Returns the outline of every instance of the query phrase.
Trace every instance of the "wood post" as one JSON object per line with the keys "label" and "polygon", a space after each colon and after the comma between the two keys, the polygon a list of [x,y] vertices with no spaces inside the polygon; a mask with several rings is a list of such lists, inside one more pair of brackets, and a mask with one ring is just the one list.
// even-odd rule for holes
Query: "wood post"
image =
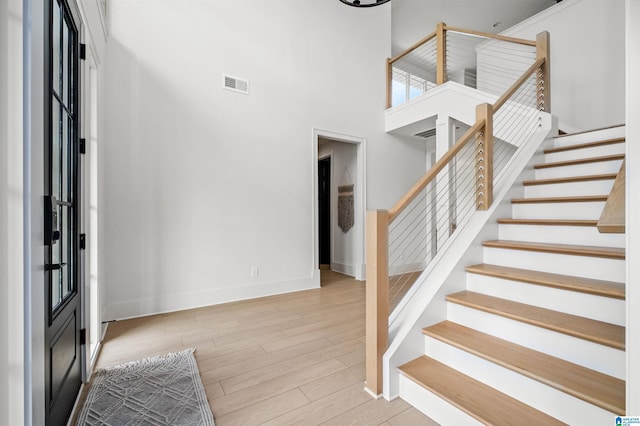
{"label": "wood post", "polygon": [[478,210],[487,210],[491,205],[493,201],[493,107],[487,103],[476,106],[476,122],[484,121],[485,124],[476,140],[476,206]]}
{"label": "wood post", "polygon": [[366,379],[365,388],[376,397],[382,393],[382,357],[387,348],[388,342],[388,324],[389,306],[388,295],[389,291],[388,256],[388,230],[389,222],[387,210],[367,211],[366,236],[366,352]]}
{"label": "wood post", "polygon": [[392,94],[393,96],[392,90],[393,68],[392,63],[390,58],[387,58],[386,63],[386,76],[387,80],[386,95],[386,109],[391,108],[392,104]]}
{"label": "wood post", "polygon": [[550,36],[548,32],[544,31],[536,35],[536,51],[537,59],[544,58],[545,60],[537,75],[536,89],[537,103],[538,108],[550,113],[551,112],[550,79]]}
{"label": "wood post", "polygon": [[437,85],[445,84],[446,80],[446,25],[442,22],[437,24],[436,34],[437,40],[436,39],[437,47],[437,73],[436,80]]}

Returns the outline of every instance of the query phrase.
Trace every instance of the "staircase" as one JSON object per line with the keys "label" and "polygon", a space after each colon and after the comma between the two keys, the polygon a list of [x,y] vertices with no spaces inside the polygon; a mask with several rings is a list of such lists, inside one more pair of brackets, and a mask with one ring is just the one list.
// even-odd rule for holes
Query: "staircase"
{"label": "staircase", "polygon": [[400,396],[438,422],[445,424],[594,424],[612,424],[615,416],[625,414],[625,263],[624,234],[600,234],[596,225],[624,156],[624,126],[556,137],[552,148],[545,150],[545,162],[535,166],[535,180],[524,181],[524,198],[512,200],[512,218],[499,219],[499,239],[483,243],[483,263],[466,267],[466,290],[446,296],[448,320],[424,328],[425,354],[400,367]]}

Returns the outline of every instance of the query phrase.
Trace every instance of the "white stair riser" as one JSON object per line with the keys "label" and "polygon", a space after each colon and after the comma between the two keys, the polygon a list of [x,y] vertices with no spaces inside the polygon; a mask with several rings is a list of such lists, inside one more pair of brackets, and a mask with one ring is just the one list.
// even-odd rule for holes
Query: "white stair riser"
{"label": "white stair riser", "polygon": [[625,126],[618,126],[612,128],[604,129],[590,132],[564,136],[554,138],[554,146],[558,147],[574,145],[582,143],[594,142],[604,140],[612,139],[621,137],[625,137]]}
{"label": "white stair riser", "polygon": [[615,414],[560,391],[552,387],[503,367],[433,338],[425,336],[425,354],[430,357],[530,406],[568,424],[607,424]]}
{"label": "white stair riser", "polygon": [[625,352],[620,350],[524,323],[452,303],[448,303],[448,320],[460,324],[534,350],[542,352],[550,355],[624,380],[626,375],[625,368]]}
{"label": "white stair riser", "polygon": [[538,252],[523,250],[515,250],[498,248],[484,247],[484,263],[560,274],[618,282],[625,282],[625,271],[624,260],[583,256]]}
{"label": "white stair riser", "polygon": [[618,247],[623,248],[625,245],[625,234],[600,233],[596,226],[572,226],[540,225],[499,224],[499,238],[502,240],[510,240],[534,242],[581,245],[612,247]]}
{"label": "white stair riser", "polygon": [[535,169],[535,179],[548,179],[568,177],[593,175],[600,174],[617,173],[620,169],[623,160],[612,160],[610,161],[601,161],[590,163]]}
{"label": "white stair riser", "polygon": [[545,154],[545,162],[567,161],[582,158],[588,158],[625,153],[625,142],[598,146],[587,148],[583,148],[572,150],[562,151]]}
{"label": "white stair riser", "polygon": [[524,186],[524,194],[525,198],[563,197],[576,196],[609,195],[613,185],[614,179],[600,180],[577,182],[558,183],[535,185],[528,185]]}
{"label": "white stair riser", "polygon": [[473,426],[482,424],[464,412],[455,407],[430,391],[419,385],[400,373],[399,388],[400,397],[439,424],[444,425],[465,425]]}
{"label": "white stair riser", "polygon": [[516,219],[565,219],[598,220],[602,213],[605,203],[603,200],[596,202],[572,202],[550,203],[534,203],[512,204],[512,217]]}
{"label": "white stair riser", "polygon": [[492,277],[478,274],[467,273],[467,290],[530,305],[618,325],[624,326],[626,321],[624,300],[539,285],[525,283],[517,281]]}

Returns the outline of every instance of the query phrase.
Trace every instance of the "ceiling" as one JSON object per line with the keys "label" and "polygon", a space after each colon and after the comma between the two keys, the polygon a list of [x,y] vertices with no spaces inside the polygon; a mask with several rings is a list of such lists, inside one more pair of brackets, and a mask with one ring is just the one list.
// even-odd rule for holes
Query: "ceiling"
{"label": "ceiling", "polygon": [[[444,22],[451,26],[493,33],[499,33],[533,15],[556,4],[556,0],[392,0],[392,27],[393,55],[398,54],[434,30],[438,22]],[[496,22],[500,22],[498,26],[493,26]]]}

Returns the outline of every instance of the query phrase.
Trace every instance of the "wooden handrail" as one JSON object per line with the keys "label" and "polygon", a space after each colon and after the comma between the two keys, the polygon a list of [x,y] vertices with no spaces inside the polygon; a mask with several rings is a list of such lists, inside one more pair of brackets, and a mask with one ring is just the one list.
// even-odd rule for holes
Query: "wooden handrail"
{"label": "wooden handrail", "polygon": [[437,33],[438,32],[434,31],[422,39],[411,46],[406,50],[398,55],[394,57],[389,59],[389,62],[392,63],[402,58],[432,39],[436,37]]}
{"label": "wooden handrail", "polygon": [[493,105],[493,109],[494,115],[504,104],[524,83],[529,77],[545,63],[545,58],[541,58],[532,64],[528,69]]}
{"label": "wooden handrail", "polygon": [[415,183],[409,190],[393,207],[389,212],[389,223],[391,223],[407,206],[411,201],[415,199],[418,195],[437,175],[453,158],[477,132],[481,130],[485,124],[485,120],[480,120],[469,129],[425,174],[422,178]]}
{"label": "wooden handrail", "polygon": [[393,62],[402,58],[425,43],[436,38],[437,60],[437,84],[446,82],[446,30],[482,36],[525,45],[536,46],[536,61],[497,101],[494,105],[486,104],[478,105],[476,109],[476,122],[409,190],[389,211],[379,210],[367,212],[366,235],[367,244],[366,281],[366,380],[365,388],[368,392],[377,397],[381,394],[383,386],[383,355],[388,347],[389,283],[389,226],[426,187],[435,180],[437,176],[472,139],[475,144],[475,163],[476,210],[486,210],[493,204],[493,121],[495,114],[516,92],[532,74],[537,72],[536,79],[536,107],[548,112],[550,103],[549,64],[550,53],[549,44],[549,34],[545,32],[537,35],[536,42],[474,31],[464,30],[440,23],[435,31],[396,57],[387,60],[386,66],[387,78],[387,108],[391,107],[391,91],[393,68]]}
{"label": "wooden handrail", "polygon": [[512,37],[495,34],[478,31],[470,30],[455,27],[445,26],[446,31],[450,31],[467,34],[490,38],[513,43],[532,46],[536,46],[536,41],[529,40]]}

